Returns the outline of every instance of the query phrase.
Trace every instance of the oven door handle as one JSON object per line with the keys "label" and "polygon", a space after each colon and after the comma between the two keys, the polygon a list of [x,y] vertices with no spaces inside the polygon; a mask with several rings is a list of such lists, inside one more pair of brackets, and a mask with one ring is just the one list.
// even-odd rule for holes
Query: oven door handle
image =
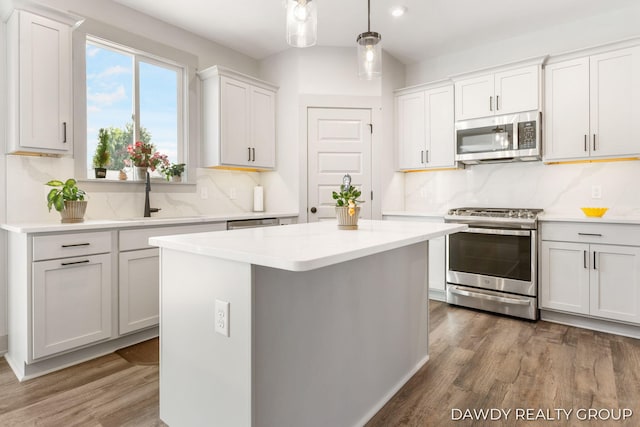
{"label": "oven door handle", "polygon": [[498,296],[487,294],[480,292],[473,292],[465,290],[460,289],[455,286],[450,286],[449,292],[458,295],[476,298],[483,299],[491,301],[500,302],[515,305],[530,305],[530,300]]}
{"label": "oven door handle", "polygon": [[468,228],[461,232],[471,233],[484,234],[499,235],[522,236],[531,236],[531,230],[523,230],[501,229],[477,228]]}

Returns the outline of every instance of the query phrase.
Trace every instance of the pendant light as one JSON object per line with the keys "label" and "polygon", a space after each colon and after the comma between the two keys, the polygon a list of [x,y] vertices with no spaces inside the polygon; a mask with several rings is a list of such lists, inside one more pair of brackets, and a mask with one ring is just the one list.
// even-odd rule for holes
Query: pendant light
{"label": "pendant light", "polygon": [[358,74],[360,79],[370,80],[381,76],[381,64],[382,60],[381,43],[381,35],[376,32],[371,32],[370,27],[370,0],[368,0],[368,25],[367,32],[362,33],[357,37],[358,65]]}
{"label": "pendant light", "polygon": [[292,46],[297,47],[309,47],[315,45],[317,41],[317,15],[316,0],[287,0],[287,43]]}

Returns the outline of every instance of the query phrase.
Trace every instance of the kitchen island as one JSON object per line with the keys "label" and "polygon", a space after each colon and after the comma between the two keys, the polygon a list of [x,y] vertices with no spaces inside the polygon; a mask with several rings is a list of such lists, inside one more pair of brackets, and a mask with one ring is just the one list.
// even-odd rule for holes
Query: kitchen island
{"label": "kitchen island", "polygon": [[428,240],[465,229],[466,225],[361,220],[358,230],[338,230],[335,222],[327,222],[152,238],[149,243],[161,247],[160,418],[172,427],[212,425],[231,426],[352,426],[365,424],[428,359],[428,297],[427,276]]}

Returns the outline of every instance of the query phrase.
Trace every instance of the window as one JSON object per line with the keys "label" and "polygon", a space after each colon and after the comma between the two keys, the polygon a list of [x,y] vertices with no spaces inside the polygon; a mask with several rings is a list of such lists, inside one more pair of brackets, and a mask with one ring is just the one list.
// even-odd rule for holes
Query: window
{"label": "window", "polygon": [[[184,68],[170,61],[161,59],[138,51],[98,39],[87,37],[86,46],[87,147],[86,152],[87,178],[94,177],[94,156],[98,145],[100,129],[107,136],[110,159],[107,165],[107,178],[117,180],[122,169],[131,177],[132,169],[127,152],[127,146],[137,141],[152,143],[156,151],[166,155],[171,163],[186,163],[186,149],[184,141],[183,106]],[[156,170],[151,176],[162,177],[160,171]]]}

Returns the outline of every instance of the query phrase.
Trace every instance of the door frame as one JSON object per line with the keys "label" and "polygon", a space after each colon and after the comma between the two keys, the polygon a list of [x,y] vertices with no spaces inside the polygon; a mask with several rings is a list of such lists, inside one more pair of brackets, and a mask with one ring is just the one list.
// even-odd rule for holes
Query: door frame
{"label": "door frame", "polygon": [[315,108],[370,109],[374,132],[371,141],[371,189],[374,195],[371,208],[371,219],[382,219],[381,210],[381,204],[382,194],[380,190],[382,176],[380,164],[384,151],[382,146],[383,136],[381,98],[372,96],[350,96],[328,95],[299,95],[299,116],[298,139],[301,145],[304,141],[304,147],[300,147],[299,154],[299,181],[300,185],[299,198],[299,212],[298,221],[306,223],[308,219],[308,142],[307,138],[308,126],[308,108]]}

